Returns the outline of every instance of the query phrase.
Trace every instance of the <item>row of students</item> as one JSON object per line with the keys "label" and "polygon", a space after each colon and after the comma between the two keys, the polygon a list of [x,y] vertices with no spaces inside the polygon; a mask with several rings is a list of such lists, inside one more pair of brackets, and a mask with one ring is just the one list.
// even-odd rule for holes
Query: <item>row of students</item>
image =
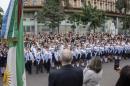
{"label": "row of students", "polygon": [[36,52],[33,52],[29,49],[25,49],[25,65],[27,71],[29,71],[27,72],[31,74],[32,72],[32,65],[33,63],[36,68],[36,73],[43,72],[43,66],[44,66],[48,73],[50,70],[50,66],[51,66],[50,62],[52,58],[52,54],[51,53],[48,49],[47,47],[44,51],[44,55],[41,51],[42,51],[39,47]]}
{"label": "row of students", "polygon": [[61,43],[58,49],[56,45],[50,46],[52,45],[50,45],[40,48],[39,46],[39,48],[36,46],[32,46],[31,48],[27,48],[25,51],[26,67],[26,68],[29,72],[30,74],[32,69],[30,66],[32,66],[32,61],[35,64],[36,68],[36,73],[40,72],[39,71],[43,72],[43,65],[47,71],[48,73],[50,70],[51,65],[52,67],[54,66],[58,68],[60,67],[60,59],[62,58],[61,53],[64,48],[70,48],[72,52],[73,58],[73,63],[71,63],[77,66],[78,66],[77,64],[81,62],[82,63],[84,63],[90,60],[91,60],[92,57],[100,56],[101,58],[101,59],[105,60],[106,63],[109,56],[116,56],[121,57],[126,54],[130,51],[130,44],[126,44],[122,46],[123,45],[108,45],[110,46],[106,45],[102,46],[103,45],[98,46],[94,45],[93,46],[89,45],[85,45],[85,42],[83,47],[83,45],[79,46],[81,45],[78,44],[72,48],[72,47],[68,45],[69,46],[66,46],[62,44]]}

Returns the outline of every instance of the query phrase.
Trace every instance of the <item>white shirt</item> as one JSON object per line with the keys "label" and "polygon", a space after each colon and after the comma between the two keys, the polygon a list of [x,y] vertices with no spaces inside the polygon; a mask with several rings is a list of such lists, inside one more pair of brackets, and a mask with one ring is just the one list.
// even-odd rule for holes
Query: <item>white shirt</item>
{"label": "white shirt", "polygon": [[44,59],[47,63],[49,59],[52,60],[52,53],[51,52],[46,50],[44,54]]}
{"label": "white shirt", "polygon": [[33,60],[34,60],[34,55],[33,57],[32,52],[25,52],[25,57],[26,61]]}

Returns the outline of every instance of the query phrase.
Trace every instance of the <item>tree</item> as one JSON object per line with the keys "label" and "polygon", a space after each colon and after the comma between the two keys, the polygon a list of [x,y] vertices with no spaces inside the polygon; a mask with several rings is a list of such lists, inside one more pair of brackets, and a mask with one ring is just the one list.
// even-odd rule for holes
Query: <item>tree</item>
{"label": "tree", "polygon": [[[119,10],[120,14],[124,13],[125,15],[123,21],[123,29],[126,30],[128,29],[128,25],[127,27],[129,20],[128,21],[129,16],[128,18],[127,13],[130,9],[130,1],[128,0],[117,0],[116,4],[116,8]],[[123,8],[124,10],[122,13]]]}
{"label": "tree", "polygon": [[127,31],[126,33],[127,29],[130,29],[130,16],[126,16],[123,20],[123,30],[125,31],[125,35],[127,33]]}
{"label": "tree", "polygon": [[[72,25],[72,27],[71,25],[72,29],[76,29],[80,23],[81,24],[86,25],[86,31],[87,29],[87,28],[91,27],[94,31],[95,33],[96,28],[101,26],[104,21],[105,17],[103,12],[99,11],[96,7],[92,7],[92,4],[91,6],[90,1],[88,5],[87,6],[84,0],[82,1],[84,1],[84,5],[82,9],[81,8],[81,12],[77,13],[72,13],[68,19]],[[89,30],[90,32],[90,29]]]}
{"label": "tree", "polygon": [[95,8],[93,9],[93,13],[90,26],[94,31],[95,33],[96,28],[101,26],[104,22],[104,18],[105,20],[103,13]]}
{"label": "tree", "polygon": [[95,7],[91,7],[93,6],[90,4],[90,1],[88,5],[85,4],[83,8],[82,9],[81,22],[82,20],[83,24],[88,26],[89,23],[89,25],[94,31],[95,33],[96,28],[101,26],[104,21],[105,17],[104,19],[104,13],[100,11]]}
{"label": "tree", "polygon": [[117,0],[116,5],[116,7],[121,14],[124,7],[124,1],[122,0]]}
{"label": "tree", "polygon": [[[117,10],[118,9],[120,13],[122,13],[126,14],[128,10],[129,12],[130,8],[130,1],[128,0],[117,0],[116,5]],[[124,9],[124,12],[121,11]]]}
{"label": "tree", "polygon": [[74,33],[76,28],[77,29],[78,26],[81,22],[81,15],[78,13],[72,13],[69,17],[68,19],[72,25],[71,27],[73,30]]}
{"label": "tree", "polygon": [[3,14],[3,10],[0,6],[0,30],[1,28],[2,20]]}
{"label": "tree", "polygon": [[65,8],[69,8],[70,6],[69,0],[63,0],[65,4]]}
{"label": "tree", "polygon": [[46,3],[43,4],[43,6],[42,10],[38,12],[38,17],[37,15],[38,22],[42,23],[46,23],[44,24],[46,25],[50,28],[51,28],[53,32],[56,27],[58,28],[58,33],[59,31],[59,26],[61,22],[62,21],[63,21],[65,17],[64,14],[63,8],[61,2],[61,0],[47,0]]}

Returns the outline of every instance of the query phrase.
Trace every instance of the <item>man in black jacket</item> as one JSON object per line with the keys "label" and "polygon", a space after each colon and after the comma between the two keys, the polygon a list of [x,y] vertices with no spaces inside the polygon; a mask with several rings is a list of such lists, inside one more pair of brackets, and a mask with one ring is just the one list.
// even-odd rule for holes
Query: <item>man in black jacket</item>
{"label": "man in black jacket", "polygon": [[71,65],[72,57],[71,51],[69,49],[65,49],[64,51],[63,49],[62,56],[62,60],[61,58],[62,62],[62,66],[61,69],[57,70],[54,70],[50,72],[49,77],[49,85],[47,86],[82,86],[83,80],[83,73],[82,69],[78,68],[75,68]]}

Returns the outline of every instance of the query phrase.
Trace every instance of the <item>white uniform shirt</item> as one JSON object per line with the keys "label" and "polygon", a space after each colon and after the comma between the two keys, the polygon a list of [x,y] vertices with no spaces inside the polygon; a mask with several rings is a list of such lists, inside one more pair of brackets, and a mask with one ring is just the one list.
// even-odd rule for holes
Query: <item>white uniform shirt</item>
{"label": "white uniform shirt", "polygon": [[33,60],[34,60],[34,55],[33,57],[32,52],[25,52],[25,57],[26,61]]}
{"label": "white uniform shirt", "polygon": [[52,53],[51,52],[46,50],[44,54],[44,59],[47,63],[49,61],[47,60],[52,60]]}

